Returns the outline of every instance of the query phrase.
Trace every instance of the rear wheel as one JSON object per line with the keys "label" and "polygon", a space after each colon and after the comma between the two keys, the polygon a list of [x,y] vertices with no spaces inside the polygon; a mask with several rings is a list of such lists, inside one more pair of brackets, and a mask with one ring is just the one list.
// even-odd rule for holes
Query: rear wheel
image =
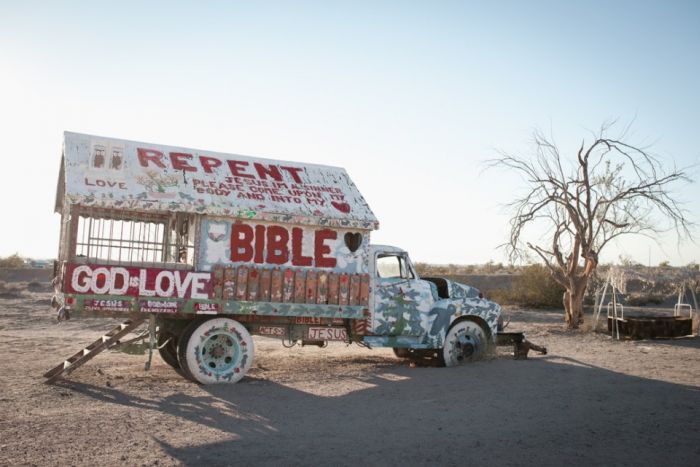
{"label": "rear wheel", "polygon": [[175,369],[180,371],[180,366],[177,355],[177,336],[166,331],[159,331],[157,341],[159,353],[164,362]]}
{"label": "rear wheel", "polygon": [[229,318],[215,318],[204,321],[194,321],[186,327],[178,342],[178,359],[183,372],[189,379],[203,384],[234,383],[240,380],[251,367],[254,355],[254,347],[252,338],[243,325]]}
{"label": "rear wheel", "polygon": [[438,354],[443,364],[448,367],[455,366],[478,360],[483,357],[489,346],[487,334],[483,327],[474,321],[463,320],[454,324],[447,333],[443,349]]}

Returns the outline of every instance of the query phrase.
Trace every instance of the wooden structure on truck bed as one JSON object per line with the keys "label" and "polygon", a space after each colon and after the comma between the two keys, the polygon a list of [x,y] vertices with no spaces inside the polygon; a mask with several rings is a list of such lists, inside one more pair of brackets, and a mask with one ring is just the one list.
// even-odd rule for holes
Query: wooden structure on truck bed
{"label": "wooden structure on truck bed", "polygon": [[364,319],[369,296],[368,258],[369,234],[379,223],[344,169],[310,164],[302,164],[77,134],[66,132],[55,210],[62,214],[61,242],[56,272],[62,286],[64,306],[77,313],[105,312],[122,315],[141,312],[167,314],[221,314],[287,316]]}

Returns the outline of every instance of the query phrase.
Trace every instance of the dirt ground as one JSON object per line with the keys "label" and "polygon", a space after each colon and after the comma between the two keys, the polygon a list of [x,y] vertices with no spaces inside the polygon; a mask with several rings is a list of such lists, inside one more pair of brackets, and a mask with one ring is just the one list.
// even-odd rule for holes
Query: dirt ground
{"label": "dirt ground", "polygon": [[512,310],[511,330],[525,330],[531,341],[548,346],[549,354],[515,362],[505,350],[484,361],[450,369],[411,365],[386,349],[369,350],[335,343],[324,349],[312,347],[286,349],[277,341],[256,337],[256,358],[250,374],[236,385],[202,387],[182,379],[156,356],[151,371],[144,372],[144,356],[107,351],[56,385],[43,385],[41,374],[113,326],[113,320],[73,320],[58,325],[49,305],[50,293],[38,291],[0,297],[0,465],[417,465],[630,465],[700,465],[700,340],[696,338],[658,341],[617,342],[602,334],[563,331],[559,312]]}

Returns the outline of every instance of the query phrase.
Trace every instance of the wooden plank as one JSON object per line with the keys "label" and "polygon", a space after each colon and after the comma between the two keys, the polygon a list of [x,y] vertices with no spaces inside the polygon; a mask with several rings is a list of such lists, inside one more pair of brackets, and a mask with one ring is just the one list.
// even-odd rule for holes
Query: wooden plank
{"label": "wooden plank", "polygon": [[146,320],[146,315],[133,320],[127,320],[110,331],[94,342],[67,359],[62,363],[43,374],[46,379],[45,383],[49,384],[56,380],[61,375],[65,376],[117,342],[120,338],[133,330]]}
{"label": "wooden plank", "polygon": [[350,282],[348,274],[344,273],[340,275],[339,282],[339,292],[338,305],[349,305],[349,300]]}
{"label": "wooden plank", "polygon": [[320,304],[324,304],[328,303],[328,272],[323,271],[318,274],[317,281],[317,286],[316,303]]}
{"label": "wooden plank", "polygon": [[258,269],[254,267],[250,267],[248,275],[248,282],[247,301],[258,301],[258,295],[260,278],[260,274]]}
{"label": "wooden plank", "polygon": [[317,283],[317,272],[314,270],[309,270],[306,275],[306,289],[305,298],[306,303],[316,303]]}
{"label": "wooden plank", "polygon": [[235,300],[245,300],[247,295],[248,268],[247,266],[239,266],[237,273],[236,287]]}
{"label": "wooden plank", "polygon": [[306,285],[306,272],[300,269],[295,272],[294,291],[294,303],[305,303]]}
{"label": "wooden plank", "polygon": [[222,299],[223,297],[224,271],[222,265],[215,265],[212,269],[212,276],[213,290],[214,298]]}
{"label": "wooden plank", "polygon": [[270,301],[279,303],[283,301],[283,272],[279,268],[275,268],[271,274],[271,284]]}
{"label": "wooden plank", "polygon": [[262,301],[269,302],[271,295],[271,269],[263,269],[260,275],[259,294],[259,300]]}
{"label": "wooden plank", "polygon": [[361,305],[367,306],[369,302],[369,274],[362,274],[361,278],[360,287],[360,294],[359,301]]}
{"label": "wooden plank", "polygon": [[283,276],[283,302],[288,303],[293,301],[294,297],[294,271],[290,269],[285,269]]}
{"label": "wooden plank", "polygon": [[231,300],[235,299],[236,287],[235,289],[236,281],[236,271],[235,267],[229,267],[224,270],[223,296],[223,298],[227,300]]}
{"label": "wooden plank", "polygon": [[348,301],[349,305],[359,305],[360,285],[360,276],[354,273],[350,278],[350,292]]}
{"label": "wooden plank", "polygon": [[327,304],[338,304],[339,283],[339,279],[336,273],[331,272],[328,277],[328,299]]}

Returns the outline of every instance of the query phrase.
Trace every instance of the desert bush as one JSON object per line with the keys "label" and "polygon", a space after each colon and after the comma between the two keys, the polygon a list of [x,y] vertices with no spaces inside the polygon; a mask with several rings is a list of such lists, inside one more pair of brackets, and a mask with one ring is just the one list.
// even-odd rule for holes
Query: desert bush
{"label": "desert bush", "polygon": [[561,308],[563,305],[563,301],[564,288],[555,281],[545,266],[538,264],[534,264],[523,267],[520,273],[514,281],[512,290],[495,290],[491,292],[490,297],[495,301],[504,304],[508,304],[531,307],[546,307]]}
{"label": "desert bush", "polygon": [[626,297],[627,304],[631,306],[660,305],[664,300],[664,296],[659,294],[647,293],[645,294],[632,294]]}
{"label": "desert bush", "polygon": [[25,261],[17,254],[9,256],[0,258],[0,267],[9,268],[20,268],[25,266]]}

